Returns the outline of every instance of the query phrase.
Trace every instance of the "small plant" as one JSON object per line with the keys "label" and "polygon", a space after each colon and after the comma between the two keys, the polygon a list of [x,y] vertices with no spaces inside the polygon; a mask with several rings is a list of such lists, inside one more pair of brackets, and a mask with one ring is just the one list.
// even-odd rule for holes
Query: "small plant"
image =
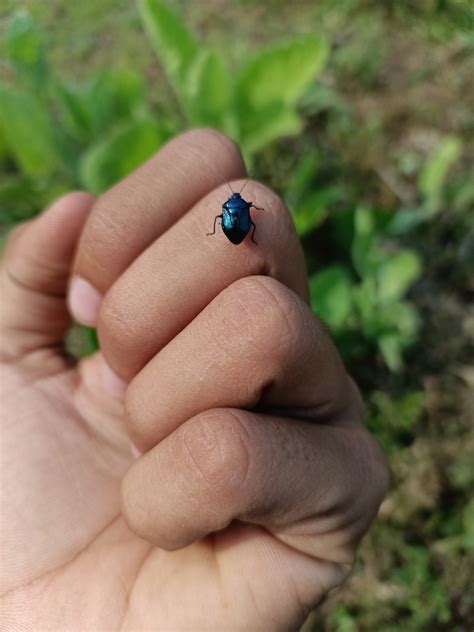
{"label": "small plant", "polygon": [[339,339],[346,355],[357,353],[358,345],[354,341],[354,334],[359,333],[367,343],[375,345],[389,368],[397,373],[403,366],[402,351],[416,339],[419,322],[416,310],[410,302],[404,299],[406,292],[421,274],[421,261],[414,251],[398,248],[387,237],[390,225],[387,214],[359,206],[350,219],[353,223],[353,235],[351,247],[352,268],[340,265],[332,265],[312,276],[310,283],[312,306]]}

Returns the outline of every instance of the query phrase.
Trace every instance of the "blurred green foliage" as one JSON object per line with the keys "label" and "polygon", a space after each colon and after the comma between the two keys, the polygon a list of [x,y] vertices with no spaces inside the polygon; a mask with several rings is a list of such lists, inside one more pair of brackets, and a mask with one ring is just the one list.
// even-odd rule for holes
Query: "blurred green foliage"
{"label": "blurred green foliage", "polygon": [[[54,21],[55,1],[47,10],[25,0],[30,9],[11,13],[2,42],[4,77],[0,81],[0,225],[3,235],[18,222],[34,216],[57,195],[78,186],[99,194],[139,165],[175,134],[191,126],[212,126],[229,134],[240,144],[251,172],[273,186],[288,202],[308,260],[312,307],[332,332],[350,370],[361,385],[368,402],[367,422],[392,460],[393,490],[382,506],[380,519],[363,543],[354,577],[344,590],[310,618],[305,629],[333,631],[467,630],[474,610],[468,587],[474,581],[474,504],[467,499],[473,488],[473,373],[469,361],[474,335],[474,317],[467,300],[474,287],[474,189],[469,171],[473,127],[465,97],[473,75],[468,61],[473,49],[469,3],[461,1],[378,2],[374,0],[300,1],[297,10],[278,0],[268,0],[264,11],[254,0],[242,0],[230,9],[228,3],[178,3],[180,11],[164,0],[141,0],[136,11],[120,3],[120,11],[112,17],[116,33],[131,35],[112,44],[121,61],[90,72],[88,59],[80,61],[84,73],[69,70],[69,59],[52,64],[46,26]],[[69,346],[78,355],[97,349],[96,332],[74,327]],[[69,9],[84,37],[99,14],[89,0]],[[157,66],[144,61],[150,44],[158,58]],[[213,28],[219,6],[229,23]],[[123,51],[134,49],[138,56],[124,63]],[[72,32],[59,46],[63,54]],[[149,44],[138,37],[143,27]]]}

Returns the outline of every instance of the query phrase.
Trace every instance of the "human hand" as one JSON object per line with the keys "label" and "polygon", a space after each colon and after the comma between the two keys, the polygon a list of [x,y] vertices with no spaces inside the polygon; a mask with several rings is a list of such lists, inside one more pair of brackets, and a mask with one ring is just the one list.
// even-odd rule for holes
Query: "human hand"
{"label": "human hand", "polygon": [[[228,193],[225,179],[238,191],[247,176],[239,151],[226,137],[209,130],[196,130],[178,137],[137,171],[95,201],[89,194],[73,193],[60,200],[42,216],[18,229],[8,244],[1,275],[3,303],[0,315],[2,364],[2,612],[2,627],[11,631],[280,630],[299,627],[311,607],[343,580],[352,566],[356,546],[375,515],[387,485],[387,468],[378,446],[362,425],[361,401],[324,327],[309,311],[304,258],[288,212],[277,196],[261,184],[249,181],[244,196],[265,209],[256,215],[258,247],[249,239],[234,247],[220,231],[212,237],[205,236]],[[79,321],[98,326],[101,352],[75,365],[65,356],[63,342],[69,323],[65,294],[71,274],[70,308]],[[135,458],[129,436],[144,454]]]}

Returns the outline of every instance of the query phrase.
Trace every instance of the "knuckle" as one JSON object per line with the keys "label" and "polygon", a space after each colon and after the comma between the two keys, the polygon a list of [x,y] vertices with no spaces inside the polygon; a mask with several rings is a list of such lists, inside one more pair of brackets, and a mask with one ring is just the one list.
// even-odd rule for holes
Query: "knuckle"
{"label": "knuckle", "polygon": [[357,487],[353,492],[353,497],[358,498],[361,505],[365,510],[367,515],[371,518],[376,514],[380,505],[390,486],[390,478],[388,464],[385,456],[377,440],[367,431],[364,428],[360,430],[361,436],[358,442],[357,458],[358,468],[358,476],[353,477],[353,485],[348,488]]}
{"label": "knuckle", "polygon": [[368,434],[368,460],[369,480],[372,491],[372,504],[377,510],[390,487],[390,473],[387,459],[379,443],[372,435]]}
{"label": "knuckle", "polygon": [[99,273],[107,273],[111,258],[115,256],[117,247],[123,238],[120,225],[117,214],[113,212],[114,202],[115,197],[111,190],[97,199],[92,212],[86,224],[80,245],[76,267],[80,270],[98,269]]}
{"label": "knuckle", "polygon": [[[296,233],[292,217],[284,201],[272,190],[260,182],[254,181],[250,181],[246,187],[247,197],[252,200],[255,204],[264,209],[259,216],[259,225],[261,224],[265,231],[271,253],[276,253],[280,252],[283,245],[285,248],[288,243],[292,243],[295,239]],[[274,246],[278,246],[277,251]]]}
{"label": "knuckle", "polygon": [[303,316],[299,302],[294,294],[277,281],[269,277],[256,276],[243,278],[235,282],[225,291],[228,304],[227,312],[234,326],[239,328],[240,339],[257,351],[283,358],[289,353],[293,353],[298,343],[300,333],[303,326]]}
{"label": "knuckle", "polygon": [[239,147],[235,141],[222,132],[211,128],[197,128],[183,133],[176,139],[187,144],[198,145],[201,149],[205,148],[210,155],[216,154],[225,161],[224,167],[229,160],[229,164],[243,164],[243,158]]}
{"label": "knuckle", "polygon": [[223,500],[227,498],[234,499],[244,487],[249,474],[250,460],[250,447],[249,432],[237,415],[227,411],[223,410],[203,414],[191,420],[183,430],[177,434],[175,440],[179,441],[178,450],[188,471],[202,482],[205,490],[209,491],[209,501],[219,495]]}
{"label": "knuckle", "polygon": [[143,421],[144,417],[143,394],[141,389],[137,384],[138,377],[129,384],[127,389],[124,404],[125,420],[130,437],[137,446],[141,447],[141,441],[143,438]]}
{"label": "knuckle", "polygon": [[117,359],[126,358],[127,374],[120,377],[130,378],[139,367],[135,367],[135,362],[138,358],[139,350],[137,344],[139,338],[135,319],[127,307],[130,302],[123,299],[121,290],[112,288],[106,295],[101,306],[98,328],[102,351],[114,370],[119,370],[119,374],[124,372],[124,367],[117,366]]}
{"label": "knuckle", "polygon": [[149,537],[149,514],[145,500],[146,496],[145,491],[143,488],[144,482],[140,475],[138,467],[132,466],[127,474],[122,481],[120,492],[121,498],[122,513],[127,523],[133,532],[146,539]]}
{"label": "knuckle", "polygon": [[53,206],[60,205],[58,204],[65,205],[79,204],[81,203],[89,205],[93,203],[95,199],[94,195],[88,192],[80,190],[74,190],[66,193],[58,198],[53,202]]}

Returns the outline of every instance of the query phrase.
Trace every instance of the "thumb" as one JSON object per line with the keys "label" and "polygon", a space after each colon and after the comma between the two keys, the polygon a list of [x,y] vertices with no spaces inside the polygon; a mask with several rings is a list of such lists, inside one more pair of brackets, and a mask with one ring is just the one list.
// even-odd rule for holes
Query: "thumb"
{"label": "thumb", "polygon": [[78,240],[94,200],[94,196],[81,192],[74,192],[61,197],[47,210],[35,219],[22,225],[13,232],[7,244],[0,271],[0,289],[2,298],[0,312],[0,354],[8,360],[17,359],[29,353],[48,347],[54,347],[61,343],[70,323],[66,302],[66,291],[72,262]]}

